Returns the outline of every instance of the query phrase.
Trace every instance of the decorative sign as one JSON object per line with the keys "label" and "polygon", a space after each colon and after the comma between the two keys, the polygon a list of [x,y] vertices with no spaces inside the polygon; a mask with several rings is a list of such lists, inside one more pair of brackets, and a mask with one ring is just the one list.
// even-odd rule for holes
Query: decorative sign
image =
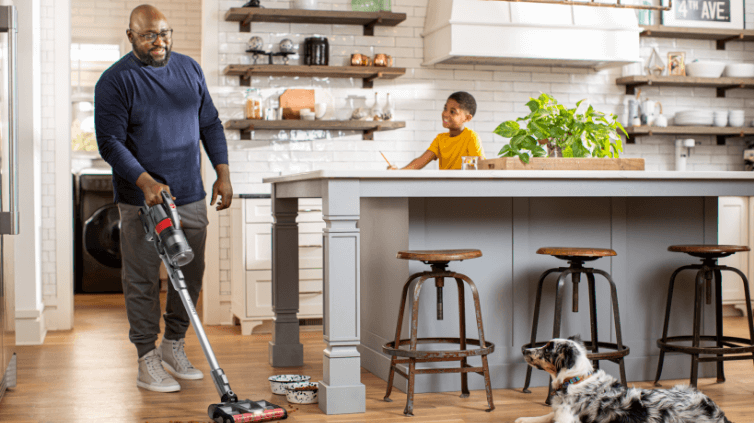
{"label": "decorative sign", "polygon": [[[672,5],[672,9],[663,13],[663,25],[670,26],[743,29],[744,25],[743,0],[673,0]],[[663,0],[663,4],[667,4],[667,0]]]}

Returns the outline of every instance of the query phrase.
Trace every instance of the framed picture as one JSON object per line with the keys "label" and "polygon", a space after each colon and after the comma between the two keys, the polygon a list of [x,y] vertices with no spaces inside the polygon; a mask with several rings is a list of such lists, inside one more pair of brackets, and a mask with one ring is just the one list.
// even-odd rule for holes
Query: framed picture
{"label": "framed picture", "polygon": [[[668,26],[709,28],[740,29],[744,28],[744,0],[672,0],[672,10],[662,12],[662,25]],[[667,5],[669,0],[662,0],[662,5]]]}
{"label": "framed picture", "polygon": [[669,52],[668,55],[668,75],[682,76],[686,76],[685,67],[685,52]]}

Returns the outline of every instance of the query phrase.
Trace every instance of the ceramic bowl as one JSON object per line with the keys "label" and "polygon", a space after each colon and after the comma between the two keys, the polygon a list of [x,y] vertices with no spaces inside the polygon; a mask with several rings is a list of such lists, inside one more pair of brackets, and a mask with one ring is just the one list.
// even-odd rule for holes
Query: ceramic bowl
{"label": "ceramic bowl", "polygon": [[275,375],[268,378],[270,382],[272,393],[279,395],[286,395],[286,387],[292,384],[297,383],[304,382],[308,382],[312,377],[304,375],[288,374],[284,374],[282,375]]}
{"label": "ceramic bowl", "polygon": [[747,78],[754,77],[754,64],[744,63],[740,63],[736,64],[728,64],[725,69],[725,76],[730,77],[736,77]]}
{"label": "ceramic bowl", "polygon": [[690,62],[686,64],[686,76],[714,78],[719,78],[722,74],[726,67],[726,63],[707,61]]}
{"label": "ceramic bowl", "polygon": [[300,383],[294,383],[287,386],[286,396],[289,403],[306,404],[318,403],[318,384],[311,382],[302,382]]}

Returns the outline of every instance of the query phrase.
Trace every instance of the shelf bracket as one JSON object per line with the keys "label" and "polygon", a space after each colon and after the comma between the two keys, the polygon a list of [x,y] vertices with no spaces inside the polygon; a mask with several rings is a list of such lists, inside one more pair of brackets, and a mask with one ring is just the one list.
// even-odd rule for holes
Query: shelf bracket
{"label": "shelf bracket", "polygon": [[636,136],[633,134],[628,134],[626,137],[626,144],[635,144],[636,140]]}
{"label": "shelf bracket", "polygon": [[249,68],[243,75],[240,75],[240,86],[244,86],[248,87],[251,86],[251,80],[252,72]]}
{"label": "shelf bracket", "polygon": [[245,19],[244,17],[244,20],[239,22],[239,31],[248,33],[252,31],[250,25],[253,18],[253,13],[249,13]]}
{"label": "shelf bracket", "polygon": [[726,48],[726,43],[730,41],[737,40],[741,40],[745,37],[742,33],[735,36],[730,37],[718,40],[716,40],[716,49],[719,50],[725,50]]}
{"label": "shelf bracket", "polygon": [[373,88],[373,82],[376,78],[377,79],[384,77],[382,72],[378,72],[378,73],[372,75],[364,78],[363,81],[363,88],[365,88],[369,89]]}
{"label": "shelf bracket", "polygon": [[717,145],[723,146],[726,145],[726,139],[725,135],[717,135],[716,137],[716,141]]}
{"label": "shelf bracket", "polygon": [[251,133],[254,129],[254,125],[253,124],[249,124],[247,128],[242,128],[240,138],[243,140],[251,140]]}
{"label": "shelf bracket", "polygon": [[726,96],[726,91],[731,89],[740,88],[745,88],[745,85],[741,84],[739,85],[733,85],[727,86],[717,87],[717,98],[725,98]]}
{"label": "shelf bracket", "polygon": [[[626,85],[625,92],[626,95],[635,95],[636,93],[636,88],[646,84],[642,83],[638,83],[640,84],[630,84]],[[650,82],[646,85],[651,85],[651,80]]]}
{"label": "shelf bracket", "polygon": [[366,36],[373,36],[374,34],[374,27],[379,24],[383,22],[382,16],[378,17],[374,20],[364,25],[363,35]]}
{"label": "shelf bracket", "polygon": [[374,139],[374,135],[373,137],[374,132],[379,131],[380,131],[382,126],[378,125],[375,128],[371,128],[364,131],[362,139],[365,140],[369,141],[373,141]]}

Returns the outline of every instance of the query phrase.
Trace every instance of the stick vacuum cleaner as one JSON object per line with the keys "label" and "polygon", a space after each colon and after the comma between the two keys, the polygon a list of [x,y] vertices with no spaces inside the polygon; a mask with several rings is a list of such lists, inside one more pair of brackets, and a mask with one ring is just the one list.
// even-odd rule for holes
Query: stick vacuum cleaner
{"label": "stick vacuum cleaner", "polygon": [[244,400],[239,401],[237,396],[231,389],[227,378],[218,363],[190,297],[180,267],[189,263],[193,259],[194,254],[181,227],[181,220],[174,203],[166,191],[161,191],[163,203],[151,207],[147,206],[140,208],[138,213],[146,234],[146,241],[153,242],[165,266],[172,285],[179,295],[185,307],[211,369],[212,379],[221,398],[221,403],[209,405],[208,416],[217,423],[230,423],[263,422],[287,418],[287,412],[283,408],[263,400],[258,401]]}

